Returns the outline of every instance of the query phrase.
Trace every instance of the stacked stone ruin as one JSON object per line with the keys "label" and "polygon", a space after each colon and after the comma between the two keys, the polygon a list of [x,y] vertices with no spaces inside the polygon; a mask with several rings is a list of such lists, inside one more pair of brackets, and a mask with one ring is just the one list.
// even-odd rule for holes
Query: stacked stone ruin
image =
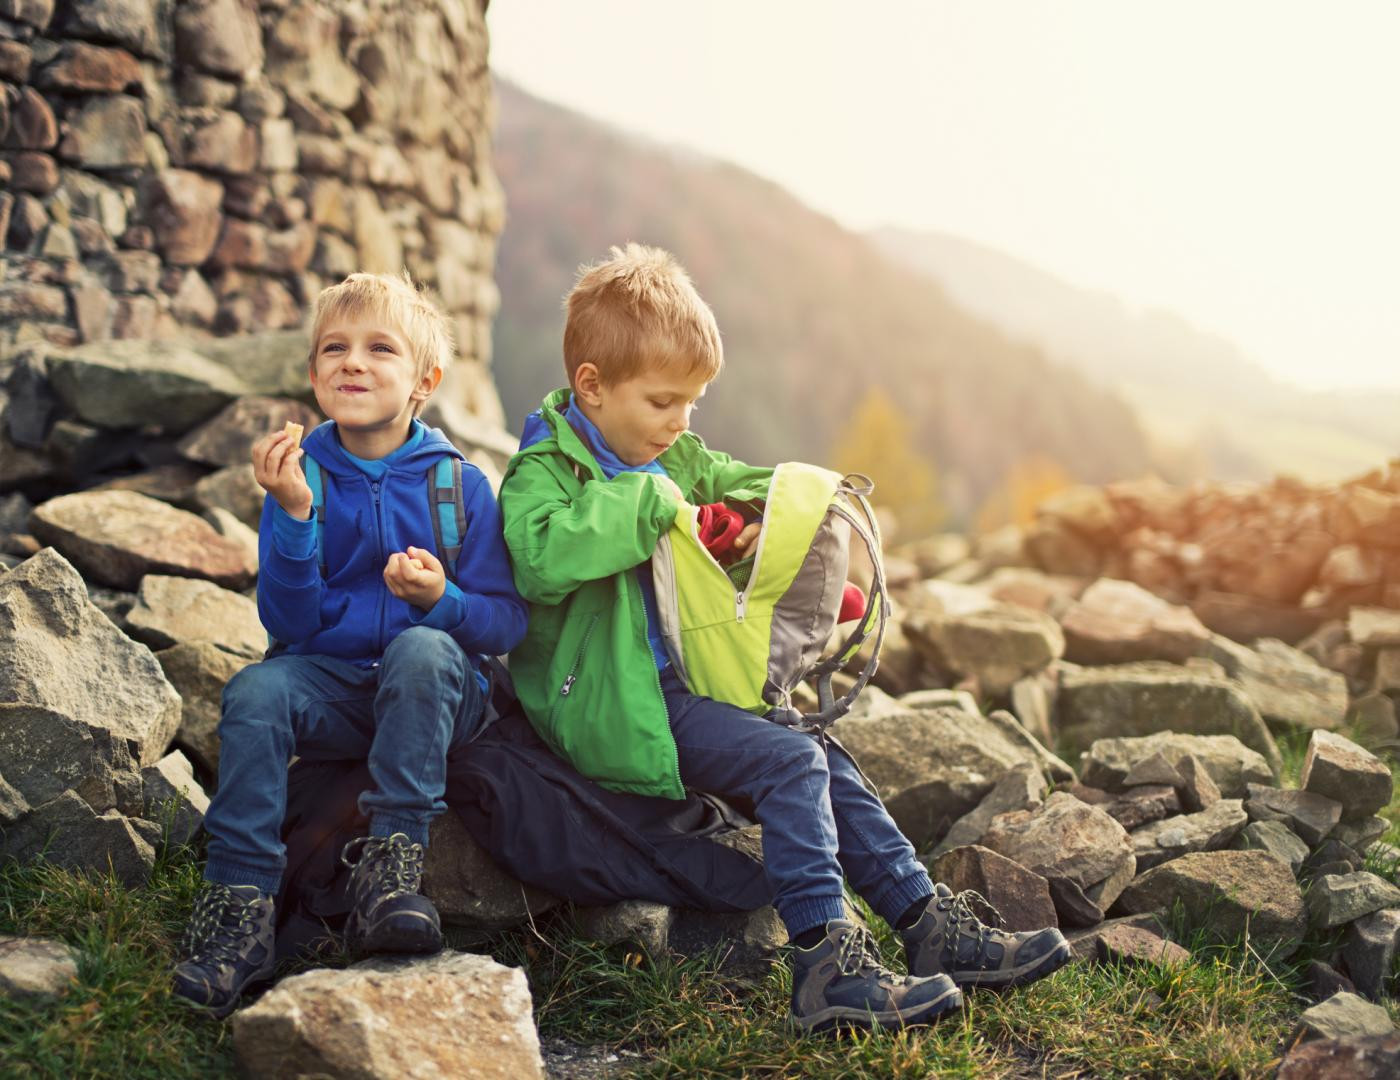
{"label": "stacked stone ruin", "polygon": [[499,300],[491,273],[505,205],[490,159],[491,108],[483,3],[472,0],[183,0],[5,0],[0,13],[0,341],[71,346],[87,342],[235,334],[300,327],[308,302],[322,286],[356,270],[396,272],[402,267],[433,288],[455,320],[461,362],[448,391],[471,410],[499,423],[499,406],[483,374],[490,357],[490,323]]}

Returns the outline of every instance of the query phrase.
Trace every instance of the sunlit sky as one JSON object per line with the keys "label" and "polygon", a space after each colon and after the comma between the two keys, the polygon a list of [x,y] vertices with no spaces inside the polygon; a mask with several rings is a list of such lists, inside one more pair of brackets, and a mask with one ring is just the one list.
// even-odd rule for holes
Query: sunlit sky
{"label": "sunlit sky", "polygon": [[1253,0],[1015,0],[687,0],[494,0],[488,11],[493,69],[534,93],[631,130],[730,160],[777,181],[811,206],[858,230],[888,224],[950,232],[1025,259],[1077,285],[1112,291],[1131,303],[1166,307],[1233,341],[1280,378],[1314,387],[1400,384],[1400,2]]}

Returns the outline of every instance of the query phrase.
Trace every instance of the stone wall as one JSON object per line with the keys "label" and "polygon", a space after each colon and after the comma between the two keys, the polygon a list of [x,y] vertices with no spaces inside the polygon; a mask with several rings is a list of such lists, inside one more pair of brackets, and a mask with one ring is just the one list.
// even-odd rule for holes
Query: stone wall
{"label": "stone wall", "polygon": [[499,299],[491,275],[504,202],[489,156],[492,109],[483,0],[0,0],[0,346],[38,339],[62,346],[109,339],[219,336],[300,326],[310,297],[352,270],[408,271],[433,288],[456,320],[460,360],[447,392],[486,420],[499,421],[499,404],[489,380],[490,323]]}

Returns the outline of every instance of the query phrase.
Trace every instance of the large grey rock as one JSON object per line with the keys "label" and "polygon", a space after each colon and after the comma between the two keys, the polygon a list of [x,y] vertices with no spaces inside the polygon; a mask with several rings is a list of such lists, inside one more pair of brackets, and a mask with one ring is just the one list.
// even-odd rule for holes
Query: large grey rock
{"label": "large grey rock", "polygon": [[60,942],[30,937],[0,935],[0,999],[30,1003],[51,1000],[67,992],[78,978],[77,961],[69,947]]}
{"label": "large grey rock", "polygon": [[1288,865],[1295,876],[1308,855],[1309,846],[1280,820],[1254,821],[1246,826],[1235,839],[1233,846],[1241,850],[1259,849],[1269,854]]}
{"label": "large grey rock", "polygon": [[208,513],[217,509],[225,510],[250,529],[256,531],[259,525],[266,492],[257,483],[251,462],[220,469],[200,479],[194,486],[195,502]]}
{"label": "large grey rock", "polygon": [[1106,927],[1098,934],[1096,944],[1097,959],[1101,963],[1123,966],[1138,965],[1151,965],[1163,968],[1178,968],[1190,962],[1191,956],[1188,950],[1150,929],[1119,924],[1111,927]]}
{"label": "large grey rock", "polygon": [[977,844],[997,815],[1013,811],[1039,808],[1048,792],[1048,783],[1036,765],[1027,762],[1015,766],[1005,773],[983,800],[971,811],[955,822],[934,850],[935,856],[960,846]]}
{"label": "large grey rock", "polygon": [[874,688],[866,688],[852,713],[833,724],[830,731],[852,754],[879,791],[886,806],[901,829],[918,851],[927,849],[945,833],[952,823],[975,807],[1006,771],[1029,758],[1028,752],[1010,742],[985,719],[955,708],[909,709]]}
{"label": "large grey rock", "polygon": [[1367,848],[1389,830],[1390,824],[1386,819],[1379,817],[1369,817],[1350,822],[1343,822],[1334,827],[1329,836],[1360,852],[1365,852]]}
{"label": "large grey rock", "polygon": [[447,951],[425,958],[375,958],[340,971],[322,968],[285,978],[253,1005],[236,1013],[232,1020],[234,1050],[242,1073],[274,1080],[313,1075],[370,1078],[412,1077],[430,1080],[470,1077],[486,1080],[523,1080],[544,1075],[529,988],[524,972],[477,954]]}
{"label": "large grey rock", "polygon": [[1313,881],[1307,899],[1310,920],[1315,927],[1328,929],[1348,923],[1385,908],[1400,907],[1400,888],[1375,874],[1365,871],[1322,876]]}
{"label": "large grey rock", "polygon": [[1266,953],[1276,948],[1283,957],[1295,952],[1306,929],[1303,897],[1288,866],[1262,851],[1213,851],[1187,854],[1145,872],[1125,889],[1118,899],[1119,908],[1128,914],[1153,913],[1167,918],[1179,900],[1189,924],[1203,929],[1216,938],[1230,943],[1248,934],[1257,949]]}
{"label": "large grey rock", "polygon": [[[770,971],[781,947],[789,942],[786,930],[774,907],[768,906],[750,912],[730,913],[705,912],[693,909],[676,909],[668,940],[672,950],[685,958],[720,949],[720,968],[728,974],[741,979],[761,979]],[[859,921],[847,904],[847,918]]]}
{"label": "large grey rock", "polygon": [[190,842],[201,828],[209,806],[209,797],[195,779],[189,760],[179,751],[175,750],[142,771],[145,809],[144,818],[169,829],[168,836],[172,844],[181,845]]}
{"label": "large grey rock", "polygon": [[179,644],[160,652],[157,657],[166,677],[179,694],[182,703],[180,721],[174,740],[209,777],[218,777],[219,742],[217,727],[220,718],[222,690],[233,675],[254,661],[246,657],[234,655],[208,643]]}
{"label": "large grey rock", "polygon": [[1013,605],[991,603],[986,608],[962,613],[916,613],[903,621],[906,634],[928,651],[929,658],[941,668],[958,677],[975,677],[984,693],[993,697],[1004,696],[1019,679],[1040,670],[1063,655],[1064,641],[1060,628],[1049,616]]}
{"label": "large grey rock", "polygon": [[1144,663],[1092,669],[1066,670],[1062,676],[1056,716],[1061,745],[1081,750],[1100,738],[1142,736],[1166,731],[1199,735],[1232,735],[1265,757],[1274,776],[1281,770],[1281,759],[1276,744],[1254,706],[1235,683],[1173,665]]}
{"label": "large grey rock", "polygon": [[475,840],[455,814],[447,813],[433,820],[424,868],[422,892],[434,902],[444,923],[484,935],[513,927],[560,904],[559,898],[517,881],[505,872]]}
{"label": "large grey rock", "polygon": [[1341,955],[1355,985],[1360,992],[1373,999],[1380,999],[1394,968],[1397,947],[1400,943],[1400,907],[1379,910],[1364,916],[1352,923],[1348,928]]}
{"label": "large grey rock", "polygon": [[1084,784],[1112,791],[1119,790],[1134,764],[1158,752],[1179,764],[1187,755],[1193,755],[1200,761],[1224,797],[1244,798],[1249,782],[1272,783],[1274,776],[1265,758],[1232,736],[1203,736],[1161,731],[1153,735],[1129,738],[1108,738],[1097,740],[1081,756],[1080,773]]}
{"label": "large grey rock", "polygon": [[1348,634],[1352,642],[1365,647],[1400,646],[1400,611],[1385,608],[1357,606],[1350,609],[1347,624]]}
{"label": "large grey rock", "polygon": [[91,604],[81,577],[55,550],[45,549],[0,578],[0,760],[0,772],[33,806],[83,782],[100,762],[122,768],[110,755],[131,751],[140,765],[152,764],[163,755],[179,723],[179,699],[149,650],[127,638]]}
{"label": "large grey rock", "polygon": [[972,889],[987,900],[1002,918],[1001,927],[1013,932],[1029,931],[1058,925],[1056,910],[1045,878],[1014,861],[978,845],[968,845],[944,852],[930,864],[929,871],[934,881],[944,883],[956,893]]}
{"label": "large grey rock", "polygon": [[294,330],[232,336],[199,342],[198,350],[208,361],[223,368],[248,388],[248,392],[269,397],[293,398],[309,402],[313,399],[307,376],[309,341],[306,331]]}
{"label": "large grey rock", "polygon": [[1393,779],[1389,768],[1374,755],[1350,740],[1331,732],[1314,731],[1308,745],[1300,778],[1300,788],[1338,800],[1342,805],[1342,821],[1354,821],[1369,817],[1388,805],[1393,793]]}
{"label": "large grey rock", "polygon": [[1330,1039],[1316,1039],[1299,1042],[1288,1051],[1275,1075],[1275,1080],[1391,1080],[1400,1073],[1400,1034]]}
{"label": "large grey rock", "polygon": [[268,434],[279,431],[289,422],[300,423],[308,434],[320,420],[318,414],[308,406],[294,399],[247,395],[234,401],[214,417],[188,433],[177,444],[178,451],[190,460],[217,467],[241,466],[249,463],[253,443]]}
{"label": "large grey rock", "polygon": [[1148,824],[1181,814],[1182,808],[1179,796],[1174,788],[1164,785],[1138,785],[1127,788],[1124,794],[1099,803],[1085,797],[1090,790],[1081,786],[1072,792],[1083,801],[1099,806],[1130,832]]}
{"label": "large grey rock", "polygon": [[981,840],[982,845],[1049,879],[1065,877],[1072,880],[1103,910],[1109,908],[1133,874],[1135,865],[1130,838],[1120,825],[1100,809],[1088,805],[1066,792],[1053,792],[1038,810],[1018,811],[997,816]]}
{"label": "large grey rock", "polygon": [[157,425],[167,432],[183,432],[212,415],[232,400],[248,392],[247,386],[235,375],[183,345],[156,341],[107,341],[51,352],[48,361],[51,382],[60,399],[81,419],[98,427],[119,429]]}
{"label": "large grey rock", "polygon": [[1337,801],[1312,792],[1290,789],[1282,789],[1251,783],[1247,787],[1248,797],[1244,807],[1252,821],[1282,821],[1310,846],[1317,846],[1339,823],[1342,807]]}
{"label": "large grey rock", "polygon": [[210,524],[199,517],[134,492],[108,491],[67,494],[38,505],[31,516],[31,530],[41,541],[53,545],[89,578],[118,589],[134,592],[144,576],[154,574],[202,578],[235,590],[249,587],[258,569],[242,546],[219,535]]}
{"label": "large grey rock", "polygon": [[1298,1028],[1305,1038],[1347,1038],[1390,1035],[1397,1030],[1384,1007],[1373,1004],[1354,994],[1341,992],[1306,1010],[1300,1015]]}
{"label": "large grey rock", "polygon": [[256,602],[244,595],[199,579],[149,574],[141,579],[135,605],[126,615],[126,630],[132,637],[160,650],[179,644],[209,643],[251,659],[260,659],[268,647],[268,636],[259,618]]}
{"label": "large grey rock", "polygon": [[1222,799],[1203,811],[1194,814],[1180,815],[1151,823],[1133,831],[1131,837],[1139,872],[1188,853],[1216,850],[1229,844],[1246,826],[1248,819],[1240,800]]}
{"label": "large grey rock", "polygon": [[1345,677],[1320,665],[1310,656],[1276,639],[1259,639],[1252,649],[1217,635],[1202,649],[1202,654],[1216,661],[1237,681],[1265,719],[1303,730],[1316,728],[1333,729],[1341,724],[1347,712],[1348,695]]}
{"label": "large grey rock", "polygon": [[113,873],[125,886],[138,887],[147,881],[155,860],[155,849],[137,825],[149,824],[126,816],[115,807],[98,814],[73,790],[66,790],[52,799],[37,806],[0,838],[0,854],[24,860],[42,851],[46,862],[64,869]]}
{"label": "large grey rock", "polygon": [[583,937],[603,945],[634,944],[644,949],[653,958],[665,957],[668,948],[670,931],[675,911],[666,905],[648,901],[628,900],[609,905],[576,908],[574,913],[577,932]]}
{"label": "large grey rock", "polygon": [[1093,583],[1060,618],[1066,641],[1065,657],[1078,664],[1104,665],[1147,660],[1182,662],[1198,653],[1211,634],[1189,608],[1171,604],[1134,583],[1120,580],[1102,579]]}

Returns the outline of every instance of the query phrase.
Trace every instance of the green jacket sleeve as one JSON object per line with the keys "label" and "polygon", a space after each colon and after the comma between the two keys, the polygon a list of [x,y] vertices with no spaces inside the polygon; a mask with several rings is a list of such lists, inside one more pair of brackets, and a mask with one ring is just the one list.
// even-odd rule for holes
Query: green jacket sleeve
{"label": "green jacket sleeve", "polygon": [[754,502],[766,499],[769,485],[774,469],[767,467],[751,466],[733,459],[727,454],[705,448],[702,453],[700,474],[694,485],[692,502],[701,505],[725,500],[735,502]]}
{"label": "green jacket sleeve", "polygon": [[527,457],[520,461],[502,486],[499,499],[517,590],[528,602],[546,605],[559,604],[586,581],[608,577],[641,564],[653,555],[659,537],[672,526],[680,505],[669,483],[661,475],[645,472],[626,472],[609,481],[587,480],[577,494],[566,491],[543,458]]}

